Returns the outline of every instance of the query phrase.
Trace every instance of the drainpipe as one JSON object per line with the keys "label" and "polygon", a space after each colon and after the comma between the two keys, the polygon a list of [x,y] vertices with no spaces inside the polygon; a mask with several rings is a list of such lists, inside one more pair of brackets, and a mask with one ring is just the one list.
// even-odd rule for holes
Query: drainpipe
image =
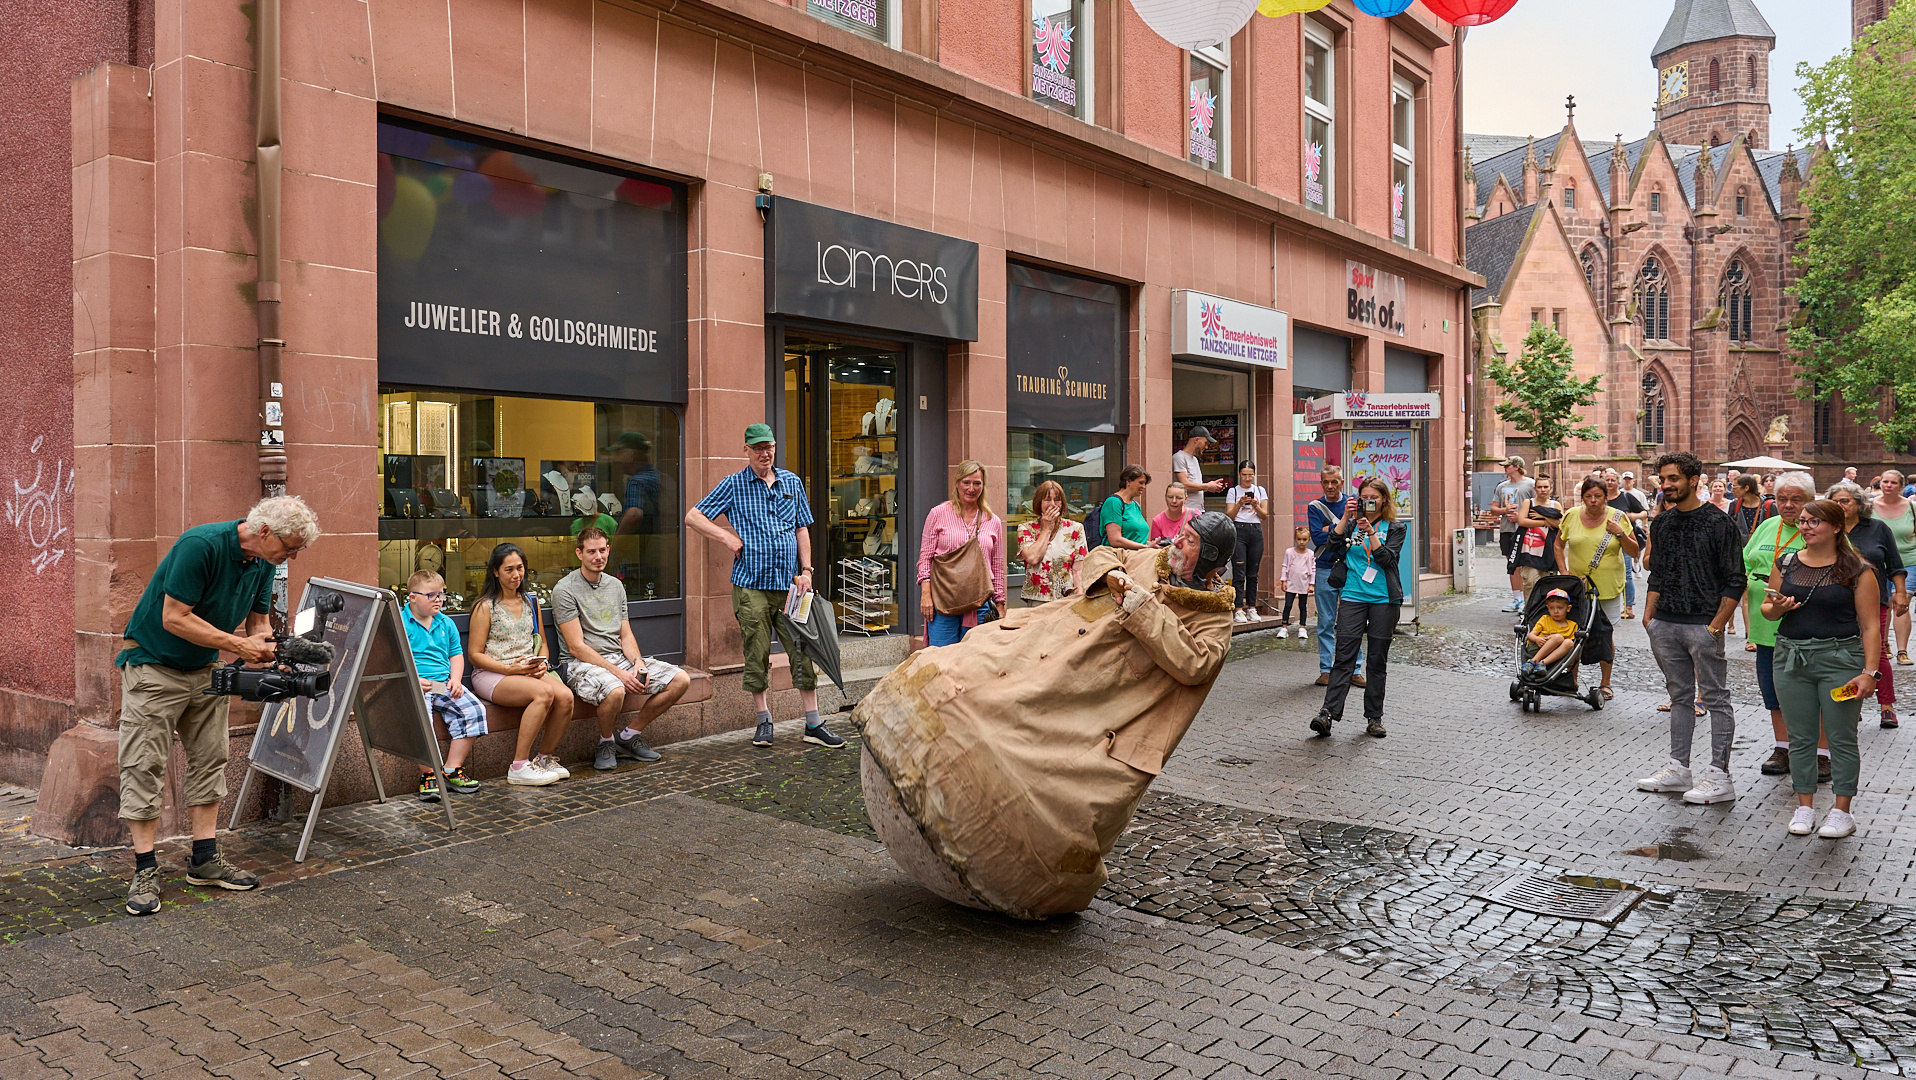
{"label": "drainpipe", "polygon": [[[285,495],[287,463],[284,441],[281,355],[284,344],[280,324],[280,221],[282,201],[280,38],[280,0],[259,0],[256,43],[256,191],[259,217],[256,295],[257,344],[259,359],[260,431],[258,461],[263,496]],[[285,589],[283,576],[278,590]]]}

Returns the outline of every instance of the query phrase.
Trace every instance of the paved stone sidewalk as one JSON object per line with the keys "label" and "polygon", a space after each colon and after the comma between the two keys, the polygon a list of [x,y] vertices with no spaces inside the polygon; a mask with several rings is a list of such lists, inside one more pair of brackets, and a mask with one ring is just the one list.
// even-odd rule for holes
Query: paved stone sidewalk
{"label": "paved stone sidewalk", "polygon": [[1258,938],[1141,915],[1101,902],[1083,916],[1025,925],[937,902],[901,876],[873,843],[683,796],[672,796],[383,864],[295,882],[273,890],[7,946],[0,978],[0,1073],[8,1077],[101,1076],[835,1077],[1078,1076],[1109,1077],[1556,1077],[1863,1076],[1861,1069],[1421,985]]}

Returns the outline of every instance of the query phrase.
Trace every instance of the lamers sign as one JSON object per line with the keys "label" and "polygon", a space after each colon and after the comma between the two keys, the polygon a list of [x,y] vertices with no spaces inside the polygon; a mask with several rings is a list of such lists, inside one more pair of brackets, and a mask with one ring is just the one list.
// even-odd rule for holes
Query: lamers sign
{"label": "lamers sign", "polygon": [[767,215],[766,272],[767,312],[957,340],[977,340],[978,246],[971,242],[776,196]]}

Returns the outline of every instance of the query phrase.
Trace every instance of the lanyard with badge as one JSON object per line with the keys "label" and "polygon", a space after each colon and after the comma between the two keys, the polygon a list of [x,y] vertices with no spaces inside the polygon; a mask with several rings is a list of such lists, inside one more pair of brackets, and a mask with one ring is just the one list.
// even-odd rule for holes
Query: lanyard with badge
{"label": "lanyard with badge", "polygon": [[[1382,545],[1382,538],[1373,531],[1365,538],[1361,539],[1361,547],[1366,568],[1361,576],[1361,581],[1368,584],[1375,581],[1377,574],[1377,567],[1372,561],[1371,557],[1376,547]],[[1388,530],[1388,523],[1385,523],[1385,529]]]}

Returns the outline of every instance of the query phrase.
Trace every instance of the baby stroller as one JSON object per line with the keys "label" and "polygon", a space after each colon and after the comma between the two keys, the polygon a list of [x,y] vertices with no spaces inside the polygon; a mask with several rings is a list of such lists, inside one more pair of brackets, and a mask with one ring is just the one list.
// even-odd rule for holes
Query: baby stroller
{"label": "baby stroller", "polygon": [[[1510,700],[1520,704],[1523,711],[1541,712],[1541,699],[1545,695],[1573,698],[1584,701],[1595,711],[1604,707],[1600,688],[1594,685],[1580,694],[1576,684],[1576,672],[1597,616],[1595,596],[1583,578],[1559,574],[1540,577],[1528,596],[1522,616],[1514,629],[1514,652],[1519,674],[1509,687]],[[1525,673],[1526,638],[1538,620],[1546,614],[1545,599],[1550,592],[1561,589],[1570,596],[1570,617],[1577,625],[1573,646],[1568,653],[1537,674]]]}

